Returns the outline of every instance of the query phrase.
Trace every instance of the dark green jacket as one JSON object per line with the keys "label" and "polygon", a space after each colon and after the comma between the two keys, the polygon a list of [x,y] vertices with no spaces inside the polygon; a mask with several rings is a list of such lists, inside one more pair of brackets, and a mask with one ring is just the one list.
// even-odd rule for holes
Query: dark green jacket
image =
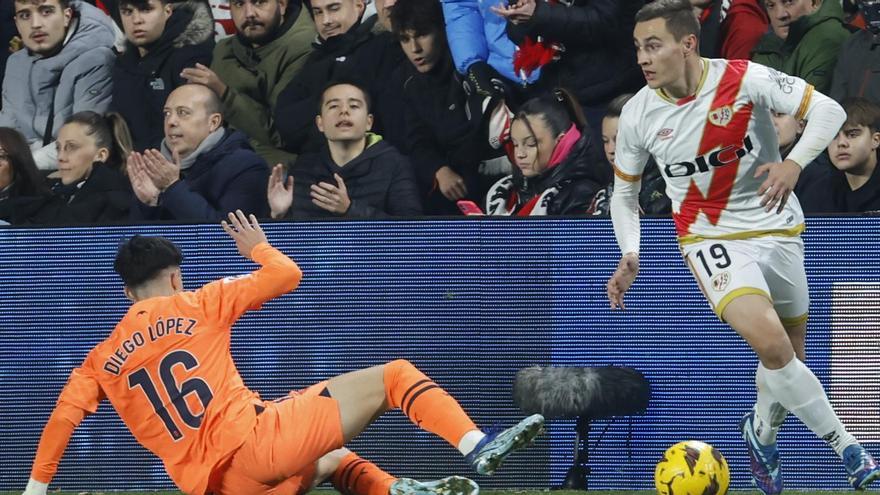
{"label": "dark green jacket", "polygon": [[789,35],[784,41],[771,31],[764,35],[752,53],[752,61],[759,63],[805,80],[822,93],[828,94],[831,88],[832,76],[841,45],[849,37],[850,32],[845,26],[843,19],[843,12],[840,2],[836,0],[823,0],[819,9],[812,14],[802,17],[790,25]]}
{"label": "dark green jacket", "polygon": [[238,36],[229,37],[218,42],[213,55],[212,69],[228,87],[222,98],[225,109],[225,118],[231,126],[247,134],[255,151],[270,164],[285,163],[293,160],[296,156],[281,150],[281,140],[276,130],[272,115],[278,95],[301,69],[312,50],[312,43],[316,36],[314,24],[309,13],[296,2],[288,10],[289,16],[282,27],[284,31],[278,38],[258,48],[252,48]]}

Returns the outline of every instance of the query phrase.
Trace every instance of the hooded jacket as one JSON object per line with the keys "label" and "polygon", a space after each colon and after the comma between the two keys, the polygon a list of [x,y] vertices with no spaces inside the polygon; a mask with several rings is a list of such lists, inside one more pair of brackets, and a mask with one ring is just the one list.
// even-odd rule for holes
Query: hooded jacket
{"label": "hooded jacket", "polygon": [[[87,110],[103,113],[109,106],[112,96],[112,68],[115,56],[112,48],[115,40],[113,21],[99,9],[78,0],[73,0],[70,6],[75,12],[62,48],[57,54],[45,58],[26,49],[20,50],[9,57],[3,82],[2,98],[3,104],[0,113],[0,126],[11,127],[20,131],[33,148],[53,142],[58,131],[68,117],[77,112]],[[37,162],[41,169],[54,168],[58,165]],[[50,115],[53,116],[50,132],[46,135]]]}
{"label": "hooded jacket", "polygon": [[288,162],[296,156],[282,150],[282,141],[277,131],[273,113],[280,94],[303,68],[308,56],[312,51],[312,42],[316,35],[313,21],[299,2],[289,2],[284,22],[276,39],[255,49],[240,35],[225,38],[217,43],[211,67],[228,87],[222,98],[225,109],[225,118],[231,126],[242,131],[250,137],[251,143],[256,152],[270,163]]}
{"label": "hooded jacket", "polygon": [[[492,215],[500,215],[511,214],[517,216],[524,216],[537,214],[556,215],[566,215],[587,214],[597,193],[603,188],[602,175],[593,159],[591,137],[590,133],[583,133],[566,156],[555,166],[546,170],[538,176],[529,178],[523,176],[518,167],[514,167],[514,173],[499,180],[488,192],[486,200],[486,213]],[[530,201],[541,195],[545,195],[534,208],[526,208]]]}
{"label": "hooded jacket", "polygon": [[348,218],[379,218],[395,216],[417,216],[423,213],[415,178],[409,160],[379,136],[367,133],[367,147],[361,154],[342,167],[333,161],[326,143],[322,151],[301,155],[291,170],[294,180],[294,199],[288,217],[331,217],[336,215],[318,207],[311,201],[310,188],[321,181],[336,185],[334,174],[339,174],[344,182],[351,202],[348,212],[341,216]]}
{"label": "hooded jacket", "polygon": [[173,4],[173,11],[160,38],[148,48],[146,55],[141,57],[137,48],[131,42],[126,42],[126,49],[116,60],[113,70],[113,97],[111,107],[126,119],[137,151],[157,147],[163,138],[163,108],[168,95],[176,88],[188,82],[180,76],[181,71],[198,63],[209,65],[214,44],[213,18],[207,5],[199,0],[192,0]]}
{"label": "hooded jacket", "polygon": [[242,132],[226,129],[222,138],[215,146],[199,155],[191,166],[181,172],[181,178],[160,195],[158,207],[149,207],[135,198],[131,214],[132,220],[179,220],[216,222],[226,217],[229,212],[240,209],[247,214],[263,217],[269,215],[266,193],[269,171],[267,163],[253,151],[246,136]]}
{"label": "hooded jacket", "polygon": [[[341,78],[354,79],[365,85],[373,100],[370,110],[375,118],[373,129],[384,135],[383,120],[390,120],[386,113],[387,103],[396,108],[387,91],[395,72],[400,65],[407,62],[398,42],[392,34],[387,32],[376,33],[374,29],[378,16],[371,16],[350,28],[346,33],[323,40],[318,39],[313,45],[315,50],[309,56],[307,62],[308,70],[298,74],[279,96],[275,110],[276,125],[287,150],[296,153],[319,151],[326,141],[318,130],[315,123],[320,97],[325,85],[332,80]],[[399,100],[399,93],[393,97]]]}
{"label": "hooded jacket", "polygon": [[[509,81],[522,84],[524,82],[519,74],[514,72],[513,61],[517,46],[508,36],[506,20],[490,10],[499,2],[484,0],[441,0],[445,20],[448,43],[457,71],[465,75],[472,64],[479,62],[486,62],[500,74]],[[534,71],[527,79],[528,84],[539,80],[541,69]]]}
{"label": "hooded jacket", "polygon": [[788,36],[784,41],[771,31],[767,32],[752,52],[752,61],[778,70],[790,75],[802,78],[814,86],[816,90],[828,94],[831,88],[832,76],[840,48],[850,34],[843,21],[843,12],[840,2],[836,0],[823,0],[818,10],[810,15],[803,16],[790,25]]}

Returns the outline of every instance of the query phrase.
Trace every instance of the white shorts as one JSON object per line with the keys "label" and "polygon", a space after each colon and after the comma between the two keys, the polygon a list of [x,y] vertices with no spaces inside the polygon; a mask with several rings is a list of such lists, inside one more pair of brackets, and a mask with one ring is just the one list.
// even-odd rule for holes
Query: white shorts
{"label": "white shorts", "polygon": [[760,237],[738,240],[709,239],[680,247],[686,262],[715,313],[721,318],[726,307],[733,299],[746,294],[756,294],[765,296],[771,301],[784,326],[792,326],[806,322],[809,304],[808,286],[804,266],[804,246],[800,237],[781,237]]}

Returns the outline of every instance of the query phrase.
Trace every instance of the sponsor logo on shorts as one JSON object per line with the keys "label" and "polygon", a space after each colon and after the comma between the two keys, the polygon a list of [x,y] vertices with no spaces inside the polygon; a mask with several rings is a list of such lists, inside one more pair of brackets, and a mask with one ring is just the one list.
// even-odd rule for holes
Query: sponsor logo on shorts
{"label": "sponsor logo on shorts", "polygon": [[717,274],[711,279],[712,286],[715,291],[721,292],[725,290],[728,286],[730,282],[730,273],[725,271]]}
{"label": "sponsor logo on shorts", "polygon": [[710,112],[708,118],[709,122],[716,126],[723,127],[727,126],[731,122],[733,115],[733,111],[732,106],[728,105],[713,110]]}

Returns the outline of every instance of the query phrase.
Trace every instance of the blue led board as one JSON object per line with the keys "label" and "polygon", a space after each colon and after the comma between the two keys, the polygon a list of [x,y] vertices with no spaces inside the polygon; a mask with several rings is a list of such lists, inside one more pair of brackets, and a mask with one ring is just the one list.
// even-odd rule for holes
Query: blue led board
{"label": "blue led board", "polygon": [[[642,371],[653,386],[653,399],[646,415],[594,423],[591,437],[591,489],[651,489],[654,464],[666,447],[683,439],[699,439],[717,446],[730,461],[734,488],[747,488],[747,457],[736,424],[753,403],[755,358],[746,346],[711,313],[679,256],[671,220],[643,219],[642,273],[628,296],[627,312],[609,312],[604,286],[619,257],[609,221],[588,219],[532,220],[439,220],[418,221],[277,223],[265,226],[271,241],[300,264],[306,274],[299,289],[247,315],[233,328],[233,353],[247,385],[270,399],[333,375],[399,358],[408,358],[453,394],[481,426],[506,425],[521,417],[510,397],[515,371],[534,364],[575,366],[628,365]],[[0,490],[20,489],[26,483],[40,432],[71,369],[113,328],[129,306],[111,264],[119,240],[135,233],[167,236],[183,247],[185,286],[192,289],[214,279],[246,272],[255,266],[243,259],[218,225],[0,230]],[[811,301],[807,360],[827,388],[842,418],[869,449],[880,449],[880,259],[880,224],[876,218],[811,218],[805,238]],[[108,404],[76,430],[52,486],[72,490],[162,489],[172,487],[159,462],[136,443]],[[388,413],[349,446],[394,474],[423,479],[471,473],[455,449],[410,424],[399,412]],[[573,421],[553,421],[535,448],[512,458],[494,478],[475,477],[485,488],[546,487],[559,484],[572,460]],[[791,417],[779,437],[787,488],[846,489],[843,469],[834,453]]]}

